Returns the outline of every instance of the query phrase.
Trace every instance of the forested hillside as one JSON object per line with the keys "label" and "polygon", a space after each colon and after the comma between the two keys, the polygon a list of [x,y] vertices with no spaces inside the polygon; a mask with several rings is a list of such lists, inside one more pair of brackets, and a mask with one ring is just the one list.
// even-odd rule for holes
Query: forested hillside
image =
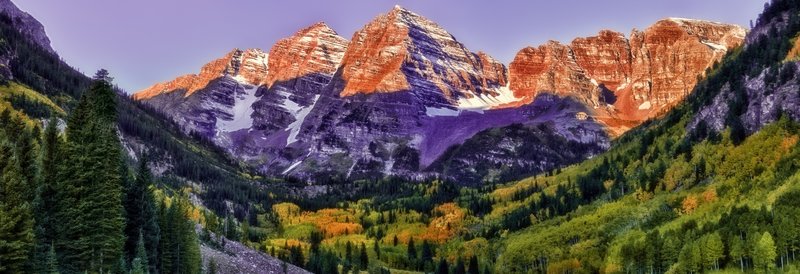
{"label": "forested hillside", "polygon": [[[105,70],[92,79],[73,69],[52,52],[29,40],[15,28],[12,19],[3,14],[0,18],[0,80],[0,145],[0,166],[3,182],[0,189],[0,273],[79,273],[144,271],[139,273],[199,273],[201,264],[195,225],[209,218],[199,218],[201,205],[218,213],[207,216],[243,214],[254,201],[270,201],[266,190],[258,187],[257,178],[249,175],[212,146],[199,139],[184,135],[170,122],[149,109],[133,101],[112,85],[112,79]],[[157,167],[157,177],[151,174],[151,167]],[[195,186],[193,193],[185,186]]]}
{"label": "forested hillside", "polygon": [[91,273],[126,272],[198,273],[200,268],[199,246],[186,200],[179,197],[159,197],[157,205],[152,190],[152,178],[146,165],[142,164],[134,177],[125,163],[116,125],[117,113],[116,94],[113,90],[107,72],[101,70],[73,110],[63,134],[58,131],[56,118],[52,118],[44,131],[25,114],[7,109],[0,114],[0,166],[2,173],[0,189],[0,237],[2,244],[0,251],[0,272],[9,273]]}

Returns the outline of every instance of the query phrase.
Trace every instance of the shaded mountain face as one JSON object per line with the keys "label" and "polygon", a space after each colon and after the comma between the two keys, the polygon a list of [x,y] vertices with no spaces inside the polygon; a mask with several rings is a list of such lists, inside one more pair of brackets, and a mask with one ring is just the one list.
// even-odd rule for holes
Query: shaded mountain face
{"label": "shaded mountain face", "polygon": [[[552,42],[537,48],[527,48],[520,51],[509,69],[485,53],[471,51],[434,22],[399,6],[366,24],[349,42],[323,23],[314,24],[275,44],[268,55],[256,50],[237,50],[205,66],[200,74],[184,76],[137,93],[134,97],[162,111],[189,132],[195,132],[219,145],[237,158],[270,174],[325,180],[347,180],[395,175],[413,178],[443,176],[466,183],[506,179],[504,172],[519,174],[540,172],[582,160],[607,148],[612,135],[626,130],[676,103],[693,87],[695,78],[744,38],[744,30],[735,26],[685,19],[665,19],[643,32],[634,31],[630,39],[616,32],[604,31],[595,37],[577,39],[569,46]],[[496,132],[528,132],[540,139],[552,138],[551,142],[534,142],[517,137],[501,138]],[[487,145],[484,151],[457,149],[462,143]],[[515,124],[512,128],[476,135],[489,129],[506,127]],[[557,157],[542,157],[557,154],[558,149],[567,150]]]}
{"label": "shaded mountain face", "polygon": [[22,34],[28,39],[47,51],[51,53],[55,53],[50,44],[50,41],[45,32],[44,26],[42,24],[29,14],[21,10],[10,0],[0,0],[0,12],[11,20],[11,24]]}

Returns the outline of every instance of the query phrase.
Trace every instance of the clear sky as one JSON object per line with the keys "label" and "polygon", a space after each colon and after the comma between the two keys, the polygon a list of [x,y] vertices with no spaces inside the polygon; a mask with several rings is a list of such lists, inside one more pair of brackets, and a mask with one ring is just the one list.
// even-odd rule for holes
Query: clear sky
{"label": "clear sky", "polygon": [[473,51],[483,50],[507,64],[519,50],[526,46],[535,46],[550,40],[568,42],[576,37],[593,35],[603,28],[629,33],[633,28],[643,29],[661,18],[680,17],[701,19],[738,24],[745,27],[762,11],[764,0],[548,0],[498,0],[484,1],[462,0],[279,0],[12,0],[22,9],[30,13],[43,23],[55,49],[69,63],[90,74],[100,67],[109,69],[119,85],[130,92],[188,73],[196,73],[202,65],[236,48],[260,48],[268,51],[276,41],[318,21],[326,22],[346,39],[377,15],[388,11],[397,4],[437,22]]}

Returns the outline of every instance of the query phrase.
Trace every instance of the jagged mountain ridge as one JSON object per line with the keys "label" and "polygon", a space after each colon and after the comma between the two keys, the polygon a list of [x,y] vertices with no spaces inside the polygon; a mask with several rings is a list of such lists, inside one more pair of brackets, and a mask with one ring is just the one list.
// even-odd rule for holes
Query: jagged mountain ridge
{"label": "jagged mountain ridge", "polygon": [[746,32],[741,27],[706,21],[676,18],[669,18],[657,22],[643,31],[635,30],[627,37],[622,33],[606,30],[593,37],[577,38],[567,45],[552,41],[537,48],[529,47],[520,51],[510,65],[511,87],[517,97],[526,98],[520,102],[530,102],[535,95],[542,91],[554,91],[558,94],[577,96],[596,110],[595,116],[605,123],[617,136],[641,122],[665,112],[688,95],[704,70],[742,42]]}
{"label": "jagged mountain ridge", "polygon": [[[417,178],[441,175],[441,170],[427,168],[450,147],[461,143],[483,130],[519,123],[535,125],[545,123],[552,124],[556,134],[573,141],[594,143],[600,149],[608,146],[609,134],[616,135],[659,113],[683,98],[688,91],[675,95],[675,88],[658,88],[661,82],[681,84],[690,90],[696,77],[744,38],[744,30],[738,27],[696,20],[680,19],[661,20],[645,32],[634,31],[631,39],[610,31],[602,31],[598,37],[576,39],[569,47],[552,42],[538,48],[527,48],[520,51],[509,69],[485,53],[474,53],[435,23],[403,8],[397,7],[379,16],[355,33],[349,42],[323,23],[317,23],[275,44],[270,51],[265,82],[247,81],[223,69],[217,69],[217,78],[207,78],[205,87],[198,90],[195,82],[179,79],[138,92],[134,97],[162,110],[189,131],[197,132],[214,141],[233,155],[269,174],[298,176],[304,178],[327,177],[354,178],[399,175]],[[555,112],[541,112],[542,104],[531,104],[540,93],[552,93],[580,103]],[[670,75],[661,71],[675,64],[661,59],[677,59],[676,65],[695,64]],[[530,172],[569,163],[550,163],[546,161]],[[666,58],[650,57],[650,50],[665,52]],[[655,73],[658,81],[636,75]],[[232,112],[250,114],[251,120],[247,121]],[[251,103],[244,112],[237,102]],[[491,162],[512,162],[499,159],[486,159]],[[646,71],[635,70],[640,62]],[[229,121],[240,121],[232,129]],[[648,102],[655,106],[642,109]],[[238,95],[246,99],[236,101]]]}

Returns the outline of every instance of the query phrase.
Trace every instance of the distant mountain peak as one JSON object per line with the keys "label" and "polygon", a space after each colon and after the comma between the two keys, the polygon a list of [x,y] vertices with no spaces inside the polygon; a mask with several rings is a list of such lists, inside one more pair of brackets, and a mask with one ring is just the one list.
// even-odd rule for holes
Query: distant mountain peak
{"label": "distant mountain peak", "polygon": [[198,74],[189,74],[178,77],[171,81],[156,84],[138,92],[133,95],[134,99],[141,100],[151,98],[163,94],[178,91],[185,91],[184,97],[190,96],[196,92],[208,86],[210,82],[220,77],[229,76],[241,83],[252,85],[260,85],[266,82],[268,67],[268,54],[262,50],[255,48],[242,50],[237,48],[232,50],[224,56],[210,62],[203,66]]}
{"label": "distant mountain peak", "polygon": [[[397,6],[387,13],[380,15],[355,33],[342,63],[341,76],[344,84],[337,89],[343,97],[363,94],[409,92],[423,105],[436,108],[457,108],[460,101],[474,99],[487,102],[500,94],[506,80],[504,65],[485,54],[480,55],[473,53],[442,27],[427,18]],[[489,108],[495,104],[484,103],[480,108]]]}
{"label": "distant mountain peak", "polygon": [[268,74],[267,83],[270,87],[279,81],[289,81],[307,75],[316,73],[333,76],[342,59],[349,42],[324,22],[318,22],[297,32],[291,36],[280,40],[271,48],[269,61],[272,72]]}

